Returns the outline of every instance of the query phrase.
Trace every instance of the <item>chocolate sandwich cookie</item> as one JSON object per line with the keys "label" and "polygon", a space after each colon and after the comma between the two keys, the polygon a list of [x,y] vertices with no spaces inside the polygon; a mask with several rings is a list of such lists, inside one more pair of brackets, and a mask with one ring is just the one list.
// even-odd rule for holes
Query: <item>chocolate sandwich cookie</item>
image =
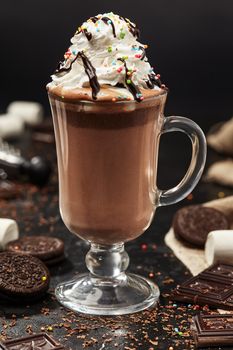
{"label": "chocolate sandwich cookie", "polygon": [[188,243],[198,247],[202,247],[204,246],[209,232],[215,230],[224,230],[229,228],[229,224],[228,220],[225,215],[218,210],[200,205],[193,205],[191,206],[183,207],[182,209],[178,210],[173,220],[173,226],[174,232],[176,237]]}
{"label": "chocolate sandwich cookie", "polygon": [[8,299],[15,300],[27,300],[36,299],[42,296],[49,288],[50,276],[49,272],[47,268],[42,261],[37,258],[30,255],[26,255],[9,252],[0,253],[0,296]]}
{"label": "chocolate sandwich cookie", "polygon": [[38,258],[43,261],[47,265],[52,265],[58,263],[64,259],[64,245],[63,241],[59,239],[54,237],[42,236],[24,236],[17,240],[8,243],[6,247],[7,251],[15,252],[23,254],[29,254]]}

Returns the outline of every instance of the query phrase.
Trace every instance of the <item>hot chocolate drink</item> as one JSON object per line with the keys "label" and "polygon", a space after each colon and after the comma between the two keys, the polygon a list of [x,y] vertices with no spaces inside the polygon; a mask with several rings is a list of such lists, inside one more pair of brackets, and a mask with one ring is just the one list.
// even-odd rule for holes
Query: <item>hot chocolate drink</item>
{"label": "hot chocolate drink", "polygon": [[156,154],[158,150],[158,139],[162,124],[162,116],[166,93],[164,87],[148,62],[145,53],[145,46],[137,42],[138,30],[135,25],[128,20],[111,13],[91,18],[80,28],[72,39],[72,45],[65,54],[65,61],[60,63],[53,77],[53,81],[48,87],[53,116],[57,146],[60,192],[60,206],[63,219],[69,230],[90,241],[101,244],[111,244],[131,240],[144,232],[151,222],[155,210],[156,198]]}
{"label": "hot chocolate drink", "polygon": [[54,119],[54,125],[57,142],[57,149],[59,173],[60,195],[60,207],[63,220],[70,231],[76,233],[84,239],[101,244],[111,244],[131,240],[143,233],[150,223],[154,213],[157,199],[156,182],[157,164],[155,164],[156,154],[158,150],[158,137],[161,129],[163,108],[166,95],[161,95],[144,101],[137,106],[134,102],[127,102],[117,105],[103,103],[96,108],[94,104],[87,103],[82,105],[69,102],[59,101],[50,96]]}

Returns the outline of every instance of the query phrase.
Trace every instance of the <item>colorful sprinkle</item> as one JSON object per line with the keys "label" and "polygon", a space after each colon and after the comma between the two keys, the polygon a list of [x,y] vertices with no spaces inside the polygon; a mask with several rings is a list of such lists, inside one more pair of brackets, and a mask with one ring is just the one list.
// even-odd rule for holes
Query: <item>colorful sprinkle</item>
{"label": "colorful sprinkle", "polygon": [[113,52],[112,51],[112,47],[110,45],[107,50],[108,50],[109,53]]}
{"label": "colorful sprinkle", "polygon": [[124,39],[126,34],[123,32],[121,32],[120,35],[120,39]]}
{"label": "colorful sprinkle", "polygon": [[53,331],[53,327],[52,326],[48,326],[47,328],[47,332],[48,331],[52,332]]}
{"label": "colorful sprinkle", "polygon": [[123,67],[119,67],[117,70],[118,73],[121,73],[123,69]]}
{"label": "colorful sprinkle", "polygon": [[141,56],[140,54],[136,54],[135,57],[135,58],[139,58],[140,60]]}
{"label": "colorful sprinkle", "polygon": [[141,249],[144,251],[146,251],[148,246],[147,245],[146,243],[142,243],[141,245]]}
{"label": "colorful sprinkle", "polygon": [[47,277],[46,276],[42,276],[41,280],[42,278],[42,281],[46,281],[47,279]]}
{"label": "colorful sprinkle", "polygon": [[193,194],[191,193],[186,197],[188,201],[189,200],[192,200],[193,198]]}
{"label": "colorful sprinkle", "polygon": [[126,82],[128,83],[126,84],[131,84],[131,80],[129,79],[128,78]]}

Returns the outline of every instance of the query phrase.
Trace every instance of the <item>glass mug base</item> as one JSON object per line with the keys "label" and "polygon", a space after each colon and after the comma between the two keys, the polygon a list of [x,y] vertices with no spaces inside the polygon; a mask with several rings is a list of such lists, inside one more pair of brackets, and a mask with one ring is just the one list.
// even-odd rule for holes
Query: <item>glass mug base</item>
{"label": "glass mug base", "polygon": [[144,277],[133,274],[128,274],[122,273],[117,279],[108,281],[104,278],[96,278],[89,273],[85,274],[79,275],[74,279],[60,284],[56,287],[55,292],[56,297],[62,305],[72,310],[72,311],[95,315],[105,315],[107,316],[128,314],[138,312],[156,304],[160,294],[158,286]]}

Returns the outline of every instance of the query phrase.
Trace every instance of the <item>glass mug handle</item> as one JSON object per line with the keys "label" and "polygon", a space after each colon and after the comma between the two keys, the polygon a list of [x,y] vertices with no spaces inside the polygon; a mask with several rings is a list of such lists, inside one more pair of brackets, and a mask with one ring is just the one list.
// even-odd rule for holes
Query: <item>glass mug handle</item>
{"label": "glass mug handle", "polygon": [[164,206],[172,204],[180,201],[186,197],[194,188],[198,182],[203,172],[205,164],[206,158],[206,140],[203,132],[199,126],[194,122],[188,118],[177,116],[171,116],[165,118],[161,133],[161,135],[168,132],[172,132],[177,131],[185,133],[190,139],[192,144],[192,156],[190,164],[188,169],[185,175],[178,185],[170,189],[166,190],[158,190],[158,206]]}

